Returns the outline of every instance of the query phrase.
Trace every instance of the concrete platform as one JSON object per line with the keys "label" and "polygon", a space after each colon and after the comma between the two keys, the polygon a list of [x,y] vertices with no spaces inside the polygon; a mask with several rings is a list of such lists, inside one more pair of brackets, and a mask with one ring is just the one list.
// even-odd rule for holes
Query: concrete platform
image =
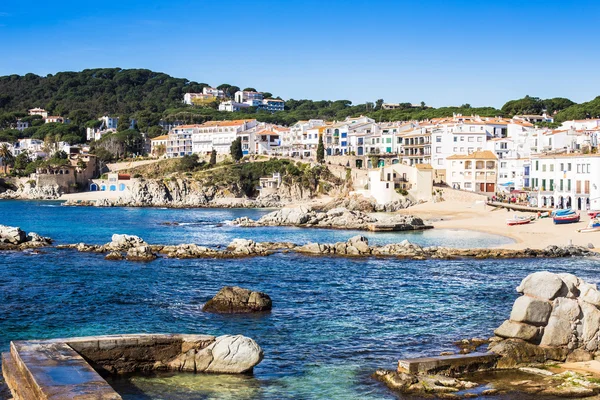
{"label": "concrete platform", "polygon": [[466,372],[472,372],[492,369],[495,367],[498,356],[492,353],[473,353],[469,354],[407,359],[398,361],[398,371],[414,374],[436,374],[451,375],[460,374]]}
{"label": "concrete platform", "polygon": [[15,400],[76,400],[120,400],[121,396],[104,380],[101,374],[105,375],[157,370],[167,370],[174,367],[171,363],[183,354],[192,354],[205,348],[215,341],[215,337],[207,335],[141,334],[137,335],[118,335],[32,341],[11,341],[10,353],[2,353],[2,372]]}

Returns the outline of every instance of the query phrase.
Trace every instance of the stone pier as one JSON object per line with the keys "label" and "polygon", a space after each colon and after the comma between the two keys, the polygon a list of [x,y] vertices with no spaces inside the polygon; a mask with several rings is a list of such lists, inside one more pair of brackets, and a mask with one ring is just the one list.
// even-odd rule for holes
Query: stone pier
{"label": "stone pier", "polygon": [[249,373],[263,358],[262,349],[251,339],[240,335],[234,336],[228,335],[217,337],[206,335],[160,334],[134,334],[45,340],[16,341],[11,342],[10,351],[2,354],[2,372],[15,400],[78,399],[116,400],[122,397],[104,380],[103,376],[130,373],[169,370],[193,372],[234,373]]}

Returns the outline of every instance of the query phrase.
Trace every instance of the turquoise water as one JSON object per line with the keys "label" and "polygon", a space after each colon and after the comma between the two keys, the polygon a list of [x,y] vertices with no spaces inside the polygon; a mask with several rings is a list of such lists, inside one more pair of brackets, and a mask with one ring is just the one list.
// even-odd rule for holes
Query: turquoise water
{"label": "turquoise water", "polygon": [[[453,349],[452,342],[464,337],[488,337],[508,314],[517,293],[513,290],[526,274],[540,269],[572,272],[592,282],[599,281],[600,263],[593,259],[413,261],[386,259],[350,259],[278,254],[269,257],[238,260],[182,260],[160,259],[151,263],[107,262],[100,255],[46,249],[41,253],[0,253],[0,350],[7,351],[9,340],[142,332],[172,332],[216,334],[242,334],[254,338],[265,350],[265,358],[252,377],[221,377],[194,375],[161,376],[154,379],[139,377],[115,383],[128,399],[288,398],[307,399],[393,399],[398,397],[368,376],[377,368],[394,368],[398,358],[429,355]],[[234,237],[302,243],[309,241],[333,242],[346,239],[357,232],[279,228],[241,228],[218,225],[242,215],[257,218],[266,211],[197,209],[191,210],[69,208],[55,203],[0,201],[0,224],[14,225],[54,238],[59,243],[105,243],[112,233],[138,234],[151,243],[173,243],[226,244]],[[266,292],[275,300],[272,314],[255,316],[224,316],[202,313],[201,306],[224,285],[238,285]],[[429,231],[418,233],[366,234],[373,243],[397,242],[407,238],[415,243],[477,247],[506,244],[507,238],[463,231]],[[162,222],[178,222],[186,225],[166,226]]]}

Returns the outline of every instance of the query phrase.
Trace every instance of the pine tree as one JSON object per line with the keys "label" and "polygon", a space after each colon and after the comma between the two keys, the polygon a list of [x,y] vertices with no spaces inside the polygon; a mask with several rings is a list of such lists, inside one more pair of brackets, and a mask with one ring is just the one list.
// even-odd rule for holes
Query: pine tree
{"label": "pine tree", "polygon": [[234,161],[238,161],[242,159],[243,158],[243,154],[241,141],[241,137],[239,137],[234,141],[232,143],[230,149],[231,155]]}
{"label": "pine tree", "polygon": [[216,164],[217,156],[216,150],[212,149],[210,157],[209,165],[214,166]]}
{"label": "pine tree", "polygon": [[319,138],[317,150],[317,160],[319,163],[323,163],[325,159],[325,152],[323,140],[322,135],[319,135]]}

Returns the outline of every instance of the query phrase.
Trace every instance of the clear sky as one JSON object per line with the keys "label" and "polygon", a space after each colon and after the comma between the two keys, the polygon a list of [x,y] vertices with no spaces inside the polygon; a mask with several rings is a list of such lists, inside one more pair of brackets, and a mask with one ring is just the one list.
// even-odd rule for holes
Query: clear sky
{"label": "clear sky", "polygon": [[464,104],[501,106],[505,101],[528,95],[542,97],[567,97],[577,102],[589,101],[600,94],[599,1],[544,0],[413,1],[373,0],[195,0],[104,0],[100,1],[78,0],[51,1],[0,0],[0,75],[33,73],[44,75],[60,71],[102,67],[145,68],[212,85],[228,83],[270,92],[285,99],[348,99],[356,103],[382,98],[387,102],[424,102],[434,106]]}

